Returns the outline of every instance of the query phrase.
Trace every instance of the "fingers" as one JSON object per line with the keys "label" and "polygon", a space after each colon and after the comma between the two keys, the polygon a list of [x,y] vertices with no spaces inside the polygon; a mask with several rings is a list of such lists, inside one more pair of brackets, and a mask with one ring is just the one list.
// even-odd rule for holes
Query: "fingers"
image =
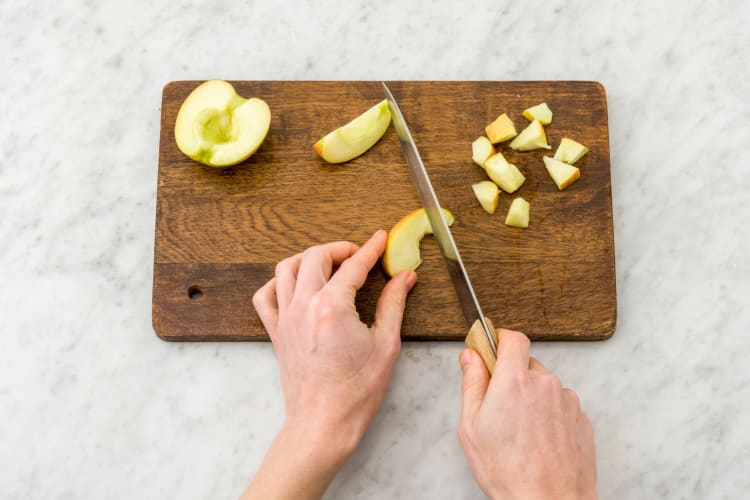
{"label": "fingers", "polygon": [[537,371],[544,372],[548,371],[546,368],[540,361],[533,357],[530,357],[529,364],[529,370],[533,371]]}
{"label": "fingers", "polygon": [[298,273],[301,261],[301,254],[298,254],[283,260],[277,264],[275,271],[275,281],[277,304],[279,310],[284,311],[291,301],[293,297],[296,285]]}
{"label": "fingers", "polygon": [[302,253],[294,294],[295,296],[308,297],[320,290],[330,279],[334,265],[338,265],[350,257],[358,250],[358,246],[346,241],[339,241],[309,248]]}
{"label": "fingers", "polygon": [[342,263],[327,285],[341,292],[345,293],[347,298],[354,299],[357,291],[364,283],[370,270],[375,264],[384,251],[387,237],[387,232],[380,230],[373,234],[371,238],[353,255]]}
{"label": "fingers", "polygon": [[414,271],[408,270],[399,273],[388,282],[381,293],[376,306],[375,316],[372,328],[378,338],[382,339],[385,345],[391,347],[388,353],[397,355],[400,344],[400,332],[404,310],[408,293],[413,287],[416,282],[417,276]]}
{"label": "fingers", "polygon": [[509,330],[498,329],[498,333],[499,343],[497,347],[497,370],[501,370],[504,372],[509,372],[523,370],[528,370],[530,367],[530,341],[523,333]]}
{"label": "fingers", "polygon": [[264,286],[257,290],[252,299],[253,304],[264,326],[272,339],[274,339],[276,327],[278,320],[278,310],[276,292],[276,279],[272,277]]}
{"label": "fingers", "polygon": [[460,355],[459,359],[463,373],[462,392],[460,423],[460,428],[470,427],[475,420],[485,396],[489,383],[489,374],[483,363],[478,353],[472,349],[464,349]]}

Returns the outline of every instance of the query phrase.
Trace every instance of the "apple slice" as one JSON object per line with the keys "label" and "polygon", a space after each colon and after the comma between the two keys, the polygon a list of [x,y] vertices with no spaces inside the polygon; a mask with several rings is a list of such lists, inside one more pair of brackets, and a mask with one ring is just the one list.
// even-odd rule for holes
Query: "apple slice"
{"label": "apple slice", "polygon": [[546,102],[542,103],[524,110],[522,114],[526,118],[530,121],[537,120],[543,125],[547,125],[551,123],[553,115]]}
{"label": "apple slice", "polygon": [[496,144],[510,139],[516,136],[517,134],[515,127],[513,123],[507,114],[503,113],[494,121],[490,124],[486,126],[485,130],[490,142]]}
{"label": "apple slice", "polygon": [[529,224],[529,217],[530,203],[520,196],[512,201],[507,214],[505,222],[505,225],[522,228],[527,228]]}
{"label": "apple slice", "polygon": [[573,164],[586,154],[589,150],[587,147],[567,137],[563,137],[559,146],[554,155],[554,159],[570,164]]}
{"label": "apple slice", "polygon": [[372,147],[384,134],[391,120],[391,115],[387,100],[383,100],[348,123],[331,132],[314,144],[313,149],[322,159],[330,163],[341,163],[349,161],[361,155]]}
{"label": "apple slice", "polygon": [[472,144],[472,158],[475,163],[484,169],[484,162],[491,156],[495,154],[495,148],[486,136],[479,136]]}
{"label": "apple slice", "polygon": [[[401,271],[407,269],[416,270],[422,263],[419,245],[424,236],[433,232],[428,218],[424,208],[420,208],[409,213],[393,226],[389,233],[382,261],[383,268],[389,276],[393,277]],[[442,209],[443,214],[449,226],[453,224],[454,218],[450,211]]]}
{"label": "apple slice", "polygon": [[497,185],[491,181],[481,181],[472,185],[473,192],[480,203],[484,210],[490,214],[494,213],[498,205],[499,197],[499,190]]}
{"label": "apple slice", "polygon": [[235,165],[247,159],[259,148],[266,136],[269,129],[271,116],[269,108],[263,100],[256,98],[246,99],[238,95],[232,85],[222,80],[210,80],[201,84],[190,93],[181,106],[176,119],[174,133],[178,148],[186,155],[192,159],[209,166],[220,167]]}
{"label": "apple slice", "polygon": [[500,152],[488,159],[485,163],[485,169],[490,179],[506,192],[511,193],[517,190],[525,181],[525,177],[516,166],[507,162]]}
{"label": "apple slice", "polygon": [[540,121],[535,119],[509,144],[511,148],[518,151],[526,151],[538,149],[551,149],[551,146],[547,142],[545,131]]}
{"label": "apple slice", "polygon": [[580,169],[571,165],[547,156],[543,158],[547,170],[550,176],[554,181],[560,190],[564,190],[574,182],[580,178]]}

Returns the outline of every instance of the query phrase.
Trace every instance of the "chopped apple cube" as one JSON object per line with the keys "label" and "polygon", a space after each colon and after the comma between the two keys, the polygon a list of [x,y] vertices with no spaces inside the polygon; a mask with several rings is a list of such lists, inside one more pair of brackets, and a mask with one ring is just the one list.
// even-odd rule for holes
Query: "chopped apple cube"
{"label": "chopped apple cube", "polygon": [[551,145],[548,145],[544,129],[540,121],[535,119],[509,144],[511,148],[518,151],[526,151],[538,149],[551,149]]}
{"label": "chopped apple cube", "polygon": [[484,210],[490,214],[494,213],[498,205],[499,197],[499,190],[496,184],[491,181],[481,181],[472,185],[472,188],[477,199],[480,203]]}
{"label": "chopped apple cube", "polygon": [[580,170],[576,167],[550,157],[546,156],[542,159],[544,159],[545,166],[550,176],[554,181],[560,190],[564,190],[574,182],[580,178]]}
{"label": "chopped apple cube", "polygon": [[522,114],[526,118],[530,121],[537,120],[543,125],[547,125],[551,123],[553,115],[546,102],[542,103],[524,110]]}
{"label": "chopped apple cube", "polygon": [[516,166],[507,162],[500,152],[488,159],[485,163],[485,169],[490,179],[506,192],[511,193],[517,190],[525,181],[525,176],[520,172]]}
{"label": "chopped apple cube", "polygon": [[[424,208],[419,208],[407,214],[393,226],[389,233],[382,261],[383,268],[389,276],[393,277],[401,271],[407,269],[416,270],[422,263],[419,245],[424,236],[434,233]],[[449,226],[453,224],[454,218],[450,211],[443,208],[442,213]]]}
{"label": "chopped apple cube", "polygon": [[516,137],[517,133],[513,123],[507,114],[503,113],[494,121],[485,128],[486,133],[491,143],[496,144]]}
{"label": "chopped apple cube", "polygon": [[530,203],[520,196],[519,198],[514,199],[510,206],[506,218],[505,225],[522,228],[527,228],[529,224],[529,217]]}
{"label": "chopped apple cube", "polygon": [[484,169],[484,162],[490,157],[495,154],[495,148],[487,137],[483,136],[479,136],[472,144],[472,158],[475,163]]}
{"label": "chopped apple cube", "polygon": [[569,138],[564,137],[554,155],[554,159],[570,164],[573,164],[586,154],[589,150],[587,147]]}

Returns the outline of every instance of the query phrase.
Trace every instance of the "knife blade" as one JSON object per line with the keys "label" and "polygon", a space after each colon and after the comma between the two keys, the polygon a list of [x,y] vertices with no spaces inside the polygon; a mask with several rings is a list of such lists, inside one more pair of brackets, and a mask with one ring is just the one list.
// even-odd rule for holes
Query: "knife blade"
{"label": "knife blade", "polygon": [[[478,323],[485,334],[493,355],[496,356],[497,349],[493,331],[483,313],[458,249],[454,238],[441,210],[441,206],[417,148],[409,130],[405,119],[394,97],[385,83],[381,82],[390,108],[392,120],[404,154],[411,176],[429,220],[455,290],[464,316],[469,327],[473,329]],[[487,367],[492,373],[492,366]]]}

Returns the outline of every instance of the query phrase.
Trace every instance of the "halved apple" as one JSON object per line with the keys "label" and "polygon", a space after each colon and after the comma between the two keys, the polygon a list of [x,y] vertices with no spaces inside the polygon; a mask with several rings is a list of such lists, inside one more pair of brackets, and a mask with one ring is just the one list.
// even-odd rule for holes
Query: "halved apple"
{"label": "halved apple", "polygon": [[349,161],[361,155],[375,145],[384,134],[391,120],[391,114],[387,100],[383,100],[348,123],[331,132],[314,144],[313,149],[322,159],[330,163],[341,163]]}
{"label": "halved apple", "polygon": [[503,113],[494,121],[490,124],[486,126],[485,130],[490,142],[494,144],[506,141],[516,136],[517,134],[515,127],[513,123],[507,114]]}
{"label": "halved apple", "polygon": [[[432,228],[424,208],[420,208],[409,213],[393,226],[389,233],[382,261],[383,268],[389,276],[393,277],[401,271],[407,269],[416,270],[422,263],[419,245],[423,237],[428,234],[432,234]],[[453,224],[454,218],[451,212],[446,209],[441,210],[449,226]]]}
{"label": "halved apple", "polygon": [[491,181],[481,181],[472,185],[473,192],[483,208],[486,211],[490,214],[494,213],[498,205],[499,197],[499,190],[497,185]]}
{"label": "halved apple", "polygon": [[560,190],[564,190],[574,182],[581,177],[579,168],[573,166],[558,160],[545,156],[543,159],[547,170],[550,176],[554,181]]}
{"label": "halved apple", "polygon": [[551,149],[551,146],[547,142],[545,131],[540,121],[535,119],[510,143],[510,147],[515,150],[522,151],[527,151],[537,149]]}
{"label": "halved apple", "polygon": [[570,164],[573,164],[577,161],[589,151],[587,147],[567,137],[563,137],[559,146],[554,155],[554,159]]}
{"label": "halved apple", "polygon": [[257,151],[268,133],[271,114],[268,106],[263,100],[256,98],[246,99],[238,95],[232,85],[222,80],[209,80],[200,85],[191,92],[180,107],[175,124],[175,138],[178,148],[187,156],[206,165],[220,167],[235,165],[245,160]]}
{"label": "halved apple", "polygon": [[510,206],[506,218],[505,225],[522,228],[527,228],[529,224],[529,219],[530,203],[523,198],[520,197],[513,200]]}
{"label": "halved apple", "polygon": [[475,163],[484,169],[484,162],[491,156],[495,154],[495,148],[486,136],[481,136],[472,142],[472,158]]}
{"label": "halved apple", "polygon": [[488,159],[485,163],[485,169],[490,179],[506,192],[511,193],[517,190],[525,181],[525,177],[516,166],[507,162],[501,153],[497,153]]}
{"label": "halved apple", "polygon": [[522,114],[526,118],[530,121],[537,120],[543,125],[547,125],[551,123],[553,115],[546,102],[542,103],[524,110]]}

